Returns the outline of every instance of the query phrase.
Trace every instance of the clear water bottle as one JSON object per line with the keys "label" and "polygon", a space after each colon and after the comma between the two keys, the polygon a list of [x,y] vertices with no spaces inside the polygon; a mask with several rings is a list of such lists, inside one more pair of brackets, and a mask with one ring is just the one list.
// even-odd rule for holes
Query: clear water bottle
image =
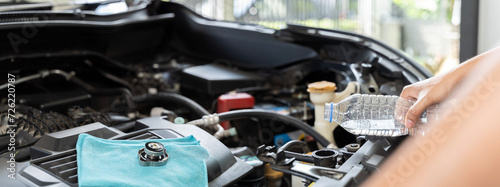
{"label": "clear water bottle", "polygon": [[405,127],[404,122],[407,111],[411,107],[413,103],[397,96],[380,95],[354,94],[336,104],[334,103],[325,103],[324,119],[331,122],[334,121],[341,125],[344,129],[353,134],[358,135],[383,136],[397,136],[419,134],[425,134],[426,130],[429,127],[426,125],[429,120],[436,120],[438,117],[437,113],[438,105],[433,105],[423,112],[420,119],[413,128],[409,129]]}

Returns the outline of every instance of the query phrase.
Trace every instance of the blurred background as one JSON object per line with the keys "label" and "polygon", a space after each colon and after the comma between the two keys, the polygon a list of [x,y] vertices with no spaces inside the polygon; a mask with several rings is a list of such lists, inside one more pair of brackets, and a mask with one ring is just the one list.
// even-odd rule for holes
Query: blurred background
{"label": "blurred background", "polygon": [[374,38],[402,51],[411,58],[417,61],[435,75],[448,70],[459,64],[460,31],[461,13],[461,0],[171,0],[183,4],[199,14],[212,19],[256,24],[275,29],[285,28],[287,23],[337,30],[353,32]]}

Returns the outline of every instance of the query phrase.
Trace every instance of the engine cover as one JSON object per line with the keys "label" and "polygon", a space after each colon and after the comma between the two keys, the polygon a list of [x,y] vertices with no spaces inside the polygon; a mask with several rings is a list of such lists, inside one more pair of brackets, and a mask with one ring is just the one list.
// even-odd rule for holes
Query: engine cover
{"label": "engine cover", "polygon": [[126,140],[143,139],[163,139],[176,138],[193,135],[209,153],[209,158],[206,160],[209,186],[227,186],[239,180],[251,171],[252,167],[233,155],[225,145],[203,130],[193,125],[176,125],[160,117],[153,118],[145,118],[135,122],[135,131],[131,133],[124,133],[113,128],[108,127],[100,123],[95,123],[79,127],[45,135],[30,149],[31,161],[21,162],[9,162],[9,158],[0,158],[0,164],[2,168],[9,168],[10,163],[15,163],[15,181],[8,177],[11,171],[4,169],[0,170],[2,185],[9,186],[44,186],[48,185],[61,186],[78,186],[76,154],[75,146],[80,133],[86,133],[98,137],[108,139]]}

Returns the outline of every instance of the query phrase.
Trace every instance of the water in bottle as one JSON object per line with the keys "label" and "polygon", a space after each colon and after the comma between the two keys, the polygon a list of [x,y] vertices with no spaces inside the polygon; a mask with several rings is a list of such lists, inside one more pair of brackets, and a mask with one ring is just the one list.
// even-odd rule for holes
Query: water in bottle
{"label": "water in bottle", "polygon": [[338,123],[349,132],[356,135],[387,136],[397,136],[417,134],[424,134],[426,130],[428,120],[437,119],[437,105],[429,107],[421,116],[421,120],[415,124],[413,128],[409,129],[405,127],[404,122],[407,111],[413,103],[397,96],[380,95],[354,94],[336,104],[334,103],[325,103],[325,110],[324,119],[328,121],[334,121]]}

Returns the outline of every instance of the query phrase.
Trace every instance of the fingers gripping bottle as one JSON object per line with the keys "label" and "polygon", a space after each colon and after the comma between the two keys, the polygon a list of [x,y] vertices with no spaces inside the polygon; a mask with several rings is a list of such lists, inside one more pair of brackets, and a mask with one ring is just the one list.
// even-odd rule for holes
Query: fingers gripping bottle
{"label": "fingers gripping bottle", "polygon": [[421,116],[420,121],[416,123],[414,127],[410,129],[406,128],[404,124],[406,113],[413,103],[397,96],[381,95],[354,94],[336,104],[334,103],[325,103],[324,118],[327,121],[331,121],[336,122],[349,132],[356,135],[387,136],[396,136],[420,134],[425,134],[426,130],[429,127],[426,125],[429,120],[437,120],[438,116],[438,105],[434,105],[428,108]]}

